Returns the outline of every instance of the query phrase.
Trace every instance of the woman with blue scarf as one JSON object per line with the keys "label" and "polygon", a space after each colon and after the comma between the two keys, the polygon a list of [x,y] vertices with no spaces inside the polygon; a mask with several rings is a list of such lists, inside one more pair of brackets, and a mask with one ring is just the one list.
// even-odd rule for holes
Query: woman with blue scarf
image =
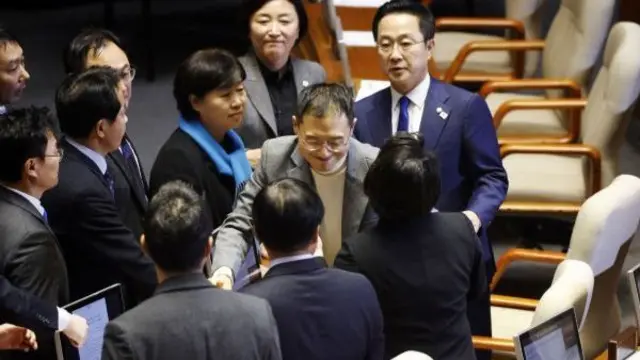
{"label": "woman with blue scarf", "polygon": [[235,57],[227,51],[216,49],[204,49],[196,52],[187,58],[179,67],[175,75],[173,92],[180,115],[178,127],[161,148],[152,169],[150,179],[150,196],[154,195],[163,184],[173,180],[182,180],[193,186],[195,190],[201,194],[206,203],[207,217],[212,223],[202,225],[207,229],[217,228],[232,209],[236,195],[251,175],[251,168],[246,156],[243,142],[234,130],[242,124],[246,96],[243,83],[246,76],[244,69]]}

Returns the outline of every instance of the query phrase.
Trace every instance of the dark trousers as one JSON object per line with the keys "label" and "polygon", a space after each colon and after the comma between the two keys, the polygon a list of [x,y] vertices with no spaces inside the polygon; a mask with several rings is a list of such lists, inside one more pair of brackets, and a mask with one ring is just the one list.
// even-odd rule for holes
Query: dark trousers
{"label": "dark trousers", "polygon": [[[485,263],[486,267],[487,281],[487,290],[484,296],[472,302],[468,302],[467,314],[473,335],[487,336],[492,337],[490,297],[489,285],[495,271],[495,263],[493,258]],[[476,350],[476,356],[477,360],[491,360],[491,351],[481,350]]]}

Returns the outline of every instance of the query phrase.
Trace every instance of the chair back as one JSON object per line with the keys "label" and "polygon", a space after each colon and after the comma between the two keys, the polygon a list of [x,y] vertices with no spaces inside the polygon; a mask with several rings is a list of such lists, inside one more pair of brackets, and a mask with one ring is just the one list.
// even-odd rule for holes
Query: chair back
{"label": "chair back", "polygon": [[[519,20],[523,23],[525,31],[525,39],[530,40],[534,40],[541,39],[542,35],[541,29],[544,5],[547,0],[506,0],[505,5],[505,12],[506,18],[511,19]],[[527,51],[525,55],[525,77],[531,77],[537,69],[541,54],[537,51]]]}
{"label": "chair back", "polygon": [[548,320],[559,313],[571,307],[574,308],[579,328],[584,320],[585,309],[588,309],[594,284],[594,276],[590,266],[585,262],[577,260],[568,259],[560,263],[556,269],[551,285],[540,299],[532,320],[532,327],[540,324]]}
{"label": "chair back", "polygon": [[582,114],[581,128],[580,135],[582,143],[593,146],[599,150],[602,158],[601,167],[603,187],[609,184],[618,173],[618,153],[624,139],[624,135],[635,104],[640,93],[640,54],[638,50],[640,43],[640,25],[630,22],[619,22],[611,29],[604,53],[602,66],[597,75],[588,98],[588,103]]}
{"label": "chair back", "polygon": [[640,178],[630,175],[620,175],[609,185],[587,199],[581,207],[573,229],[567,259],[582,261],[590,265],[594,275],[594,282],[591,300],[587,308],[580,334],[586,359],[594,358],[606,348],[609,339],[619,332],[620,324],[620,311],[617,296],[617,290],[623,264],[632,238],[637,231],[640,218]]}
{"label": "chair back", "polygon": [[[542,74],[544,78],[559,79],[571,79],[584,89],[589,75],[600,54],[611,23],[616,0],[561,0],[559,9],[553,20],[547,35],[542,58]],[[560,97],[562,93],[560,90],[548,90],[548,97]]]}

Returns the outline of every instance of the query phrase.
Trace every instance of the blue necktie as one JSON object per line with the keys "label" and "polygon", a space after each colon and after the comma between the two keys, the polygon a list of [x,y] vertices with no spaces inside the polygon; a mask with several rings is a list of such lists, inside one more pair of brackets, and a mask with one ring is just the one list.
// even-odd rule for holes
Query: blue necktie
{"label": "blue necktie", "polygon": [[46,223],[48,224],[48,217],[46,209],[43,209],[43,213],[42,215],[45,222]]}
{"label": "blue necktie", "polygon": [[108,185],[110,191],[113,197],[114,195],[115,197],[114,180],[107,168],[103,176]]}
{"label": "blue necktie", "polygon": [[397,132],[408,132],[409,128],[409,119],[408,108],[410,100],[405,96],[404,96],[399,99],[400,110],[398,120]]}

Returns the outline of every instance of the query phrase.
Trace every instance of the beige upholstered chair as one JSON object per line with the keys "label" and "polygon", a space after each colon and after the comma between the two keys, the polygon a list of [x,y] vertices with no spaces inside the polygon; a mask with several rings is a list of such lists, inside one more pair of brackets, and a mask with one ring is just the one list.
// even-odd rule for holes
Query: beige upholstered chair
{"label": "beige upholstered chair", "polygon": [[[616,294],[622,267],[632,239],[637,230],[640,219],[640,179],[630,175],[620,175],[607,187],[590,197],[581,207],[574,226],[569,249],[566,255],[557,252],[522,249],[511,249],[500,258],[497,271],[492,282],[492,289],[496,286],[509,264],[515,261],[533,261],[551,263],[563,262],[556,271],[552,287],[542,297],[533,315],[520,310],[492,309],[493,335],[500,338],[508,337],[510,333],[517,332],[531,317],[531,324],[535,325],[547,319],[574,299],[582,299],[574,306],[581,326],[580,334],[586,359],[591,359],[604,350],[608,342],[620,329],[620,311]],[[592,280],[593,290],[585,302],[582,287],[586,285],[586,278],[569,280],[563,285],[556,281],[563,265],[570,261],[586,263],[592,272]],[[550,295],[551,290],[557,286],[562,288]]]}
{"label": "beige upholstered chair", "polygon": [[[604,55],[603,66],[599,71],[587,100],[567,99],[545,100],[511,100],[502,107],[511,110],[553,110],[565,108],[584,109],[575,127],[579,130],[580,144],[508,144],[502,146],[501,153],[509,181],[509,187],[506,199],[500,208],[502,212],[555,213],[576,213],[584,200],[603,186],[607,186],[618,173],[618,153],[629,118],[640,91],[640,57],[638,51],[640,40],[640,25],[629,22],[623,22],[615,25],[610,33]],[[498,122],[503,118],[496,116],[494,120]],[[506,113],[501,109],[498,114]]]}
{"label": "beige upholstered chair", "polygon": [[594,278],[592,270],[587,263],[576,260],[563,260],[557,268],[551,285],[539,300],[510,297],[503,297],[509,301],[495,301],[495,298],[504,298],[496,295],[492,296],[491,316],[492,326],[492,337],[473,336],[473,342],[476,349],[496,350],[507,357],[514,357],[514,351],[513,336],[552,317],[558,313],[571,307],[575,309],[577,318],[580,323],[588,306],[593,287]]}
{"label": "beige upholstered chair", "polygon": [[[445,17],[436,19],[436,26],[438,30],[435,36],[434,58],[436,67],[440,73],[445,73],[464,46],[470,43],[492,41],[501,41],[515,39],[538,40],[541,35],[541,16],[543,6],[546,0],[505,0],[506,18],[455,18]],[[531,77],[537,68],[540,54],[536,52],[525,53],[514,51],[503,50],[499,51],[474,52],[465,59],[459,74],[455,77],[454,81],[485,81],[503,79],[527,77]],[[464,31],[469,29],[504,29],[504,36],[478,34]]]}
{"label": "beige upholstered chair", "polygon": [[[521,99],[538,100],[562,96],[564,90],[571,97],[580,97],[580,93],[585,89],[587,80],[602,49],[612,18],[615,0],[562,0],[560,7],[554,19],[545,41],[513,41],[510,46],[521,49],[542,51],[542,79],[510,80],[485,84],[481,92],[493,113],[497,115],[501,106],[507,101],[513,99]],[[532,109],[509,114],[504,117],[498,130],[500,143],[531,142],[570,142],[575,134],[570,119],[576,112],[553,109]],[[530,89],[545,90],[544,94],[540,96],[520,94],[513,91]],[[499,45],[484,44],[486,48],[499,47]]]}

